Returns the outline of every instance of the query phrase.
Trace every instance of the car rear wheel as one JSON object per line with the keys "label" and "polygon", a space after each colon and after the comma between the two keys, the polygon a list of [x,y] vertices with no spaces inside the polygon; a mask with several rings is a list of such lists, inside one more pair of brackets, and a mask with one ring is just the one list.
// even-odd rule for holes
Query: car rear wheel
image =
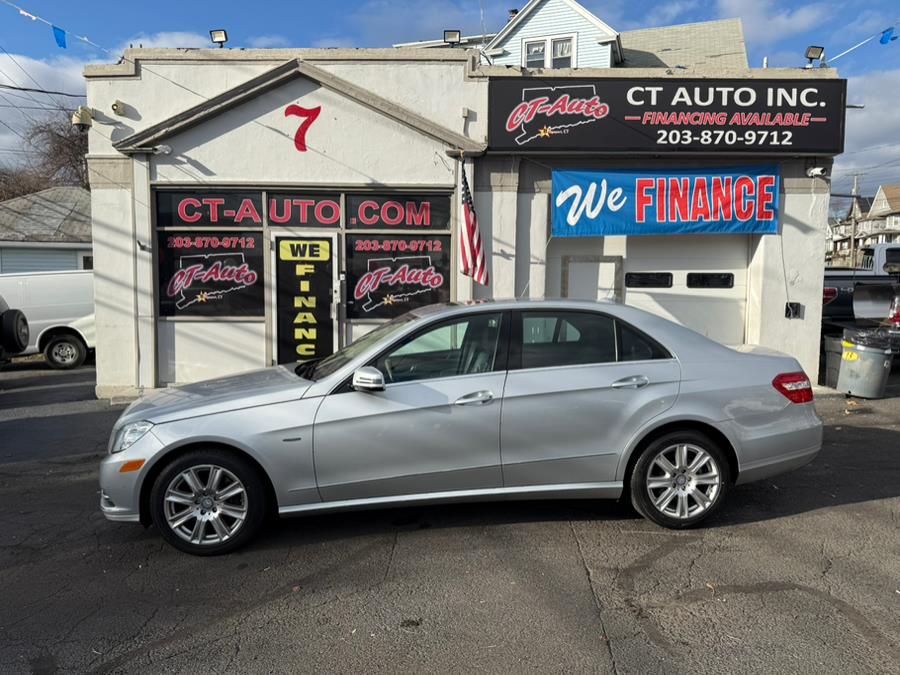
{"label": "car rear wheel", "polygon": [[680,529],[696,525],[711,515],[719,508],[731,486],[730,467],[722,450],[706,436],[698,432],[685,431],[671,433],[653,441],[642,452],[635,465],[630,482],[632,504],[639,513],[650,520],[667,528]]}
{"label": "car rear wheel", "polygon": [[55,369],[65,370],[77,368],[83,364],[87,355],[87,348],[79,337],[68,334],[52,337],[44,349],[44,355],[48,364]]}
{"label": "car rear wheel", "polygon": [[259,532],[266,514],[266,489],[257,468],[240,456],[218,450],[212,449],[192,452],[177,459],[163,469],[155,481],[150,494],[151,517],[154,523],[168,542],[182,551],[196,555],[212,555],[226,553],[243,546]]}

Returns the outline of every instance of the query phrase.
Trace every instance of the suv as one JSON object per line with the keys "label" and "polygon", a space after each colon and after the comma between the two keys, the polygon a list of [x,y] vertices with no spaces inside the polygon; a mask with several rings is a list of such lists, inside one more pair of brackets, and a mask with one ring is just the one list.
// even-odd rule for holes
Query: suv
{"label": "suv", "polygon": [[4,298],[0,295],[0,363],[8,360],[10,356],[21,352],[27,347],[29,339],[29,327],[24,314],[19,309],[10,309]]}

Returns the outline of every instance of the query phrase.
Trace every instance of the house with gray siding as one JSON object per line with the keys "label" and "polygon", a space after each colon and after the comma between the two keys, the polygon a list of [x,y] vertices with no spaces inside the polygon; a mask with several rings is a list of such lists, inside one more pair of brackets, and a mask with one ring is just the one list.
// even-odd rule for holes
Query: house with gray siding
{"label": "house with gray siding", "polygon": [[82,187],[55,187],[0,202],[0,274],[48,271],[62,271],[94,268],[91,238],[91,209],[90,192]]}

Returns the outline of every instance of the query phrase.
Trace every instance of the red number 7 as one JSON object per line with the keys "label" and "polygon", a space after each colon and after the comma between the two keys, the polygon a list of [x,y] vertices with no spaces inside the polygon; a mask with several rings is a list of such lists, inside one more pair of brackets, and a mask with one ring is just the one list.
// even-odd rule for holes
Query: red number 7
{"label": "red number 7", "polygon": [[296,116],[304,119],[294,136],[294,143],[295,147],[299,152],[303,152],[307,151],[306,134],[309,128],[319,115],[321,111],[321,105],[310,109],[294,104],[287,106],[284,112],[285,117],[290,116]]}

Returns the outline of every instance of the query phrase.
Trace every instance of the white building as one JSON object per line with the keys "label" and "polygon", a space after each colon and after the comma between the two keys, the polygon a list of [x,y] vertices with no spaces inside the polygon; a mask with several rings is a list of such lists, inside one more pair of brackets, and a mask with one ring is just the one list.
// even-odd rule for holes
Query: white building
{"label": "white building", "polygon": [[[817,370],[829,181],[807,175],[808,168],[829,166],[842,145],[843,83],[832,69],[755,70],[748,68],[738,21],[726,21],[616,34],[608,45],[612,55],[621,43],[621,63],[598,67],[532,69],[482,63],[478,50],[426,49],[128,50],[122,63],[87,67],[88,105],[95,110],[89,153],[96,269],[98,397],[119,396],[329,352],[409,307],[434,301],[517,296],[611,297],[657,312],[726,343],[756,342],[793,353],[811,375]],[[620,181],[628,170],[645,177],[650,223],[604,214],[567,226],[551,215],[563,196],[555,181]],[[457,239],[462,168],[468,174],[489,258],[490,286],[481,288],[459,273]],[[727,179],[735,212],[717,223],[703,214],[704,186]],[[673,212],[691,208],[668,225],[655,180],[690,181],[690,197],[673,197]],[[548,90],[554,103],[566,92],[563,105],[548,116],[534,102]],[[491,43],[513,53],[516,25]],[[530,30],[518,43],[546,34],[552,44],[555,29]],[[110,111],[116,100],[124,104],[124,116]],[[539,1],[528,14],[542,17]]]}

